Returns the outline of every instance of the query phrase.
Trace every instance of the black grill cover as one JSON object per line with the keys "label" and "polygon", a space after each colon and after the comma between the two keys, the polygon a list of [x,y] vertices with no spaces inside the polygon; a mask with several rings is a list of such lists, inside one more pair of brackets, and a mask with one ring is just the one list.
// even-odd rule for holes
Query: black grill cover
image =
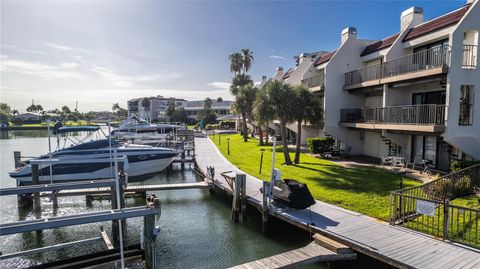
{"label": "black grill cover", "polygon": [[316,203],[308,189],[307,185],[292,179],[284,179],[284,182],[280,182],[276,184],[273,193],[273,199],[289,207],[299,209],[304,209]]}

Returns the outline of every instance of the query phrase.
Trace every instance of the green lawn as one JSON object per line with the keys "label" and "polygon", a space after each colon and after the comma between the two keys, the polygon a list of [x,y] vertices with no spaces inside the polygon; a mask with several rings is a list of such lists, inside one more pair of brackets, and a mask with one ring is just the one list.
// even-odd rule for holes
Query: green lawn
{"label": "green lawn", "polygon": [[[82,120],[78,121],[66,121],[61,123],[65,126],[72,126],[97,125],[96,123],[92,122],[90,124],[86,121]],[[41,122],[43,123],[27,124],[15,125],[12,123],[11,122],[10,126],[17,127],[40,127],[47,126],[47,123],[45,122]],[[54,126],[55,124],[55,122],[50,122],[50,126]]]}
{"label": "green lawn", "polygon": [[[369,167],[345,168],[330,161],[313,157],[306,154],[301,154],[301,163],[297,165],[285,166],[283,154],[279,147],[276,154],[275,166],[281,170],[283,178],[295,179],[307,184],[312,194],[316,199],[333,204],[364,214],[388,221],[389,213],[389,191],[399,189],[399,176],[377,168]],[[220,147],[218,136],[210,137],[228,160],[247,173],[263,180],[269,180],[271,165],[272,146],[259,147],[257,139],[250,139],[246,144],[238,133],[232,135],[221,135]],[[404,188],[422,184],[420,182],[410,179],[404,179]],[[260,149],[265,149],[262,174],[259,174]],[[230,155],[227,155],[227,138],[230,138]],[[290,153],[293,161],[294,154]]]}

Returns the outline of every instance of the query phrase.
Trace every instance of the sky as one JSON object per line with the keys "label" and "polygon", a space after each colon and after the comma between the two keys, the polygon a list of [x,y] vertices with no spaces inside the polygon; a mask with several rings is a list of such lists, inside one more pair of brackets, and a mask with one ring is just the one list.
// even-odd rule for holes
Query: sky
{"label": "sky", "polygon": [[226,100],[233,100],[228,90],[232,75],[229,69],[228,55],[246,47],[253,51],[254,62],[250,73],[255,82],[261,80],[262,75],[273,76],[277,66],[287,69],[295,65],[294,56],[304,52],[336,49],[339,45],[341,30],[349,26],[356,27],[360,39],[381,39],[399,31],[401,12],[412,6],[423,7],[425,19],[433,18],[453,10],[465,4],[467,0],[423,1],[243,1],[26,1],[1,1],[1,48],[0,101],[8,103],[11,107],[23,112],[33,101],[48,110],[67,105],[73,109],[77,100],[80,112],[111,110],[112,104],[117,102],[125,108],[127,100],[138,97],[158,95],[196,100],[221,97]]}

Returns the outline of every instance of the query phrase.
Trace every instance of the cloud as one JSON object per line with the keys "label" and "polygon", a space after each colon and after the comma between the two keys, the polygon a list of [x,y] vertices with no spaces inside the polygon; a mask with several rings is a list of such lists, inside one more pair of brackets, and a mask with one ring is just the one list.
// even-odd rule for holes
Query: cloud
{"label": "cloud", "polygon": [[50,65],[42,63],[25,61],[13,59],[6,55],[2,55],[1,71],[13,72],[25,74],[39,77],[47,79],[72,78],[83,78],[84,76],[80,73],[79,73],[71,69],[79,65],[75,63],[63,63],[58,66],[54,65]]}
{"label": "cloud", "polygon": [[171,72],[152,74],[150,75],[132,76],[121,75],[112,70],[111,69],[99,66],[95,66],[89,69],[101,77],[109,81],[114,85],[120,87],[132,87],[135,83],[133,82],[144,82],[166,80],[180,78],[181,76],[180,74]]}
{"label": "cloud", "polygon": [[276,55],[270,55],[269,58],[274,59],[278,59],[285,60],[286,58],[282,56]]}
{"label": "cloud", "polygon": [[206,85],[211,86],[212,86],[212,87],[220,89],[227,90],[230,88],[231,83],[223,82],[211,82]]}
{"label": "cloud", "polygon": [[61,50],[69,51],[73,49],[67,46],[57,44],[49,42],[48,42],[45,44],[49,46],[49,47]]}
{"label": "cloud", "polygon": [[18,52],[28,53],[33,54],[48,55],[50,55],[42,51],[34,50],[27,49],[19,47],[15,45],[10,45],[2,44],[1,47],[14,50]]}

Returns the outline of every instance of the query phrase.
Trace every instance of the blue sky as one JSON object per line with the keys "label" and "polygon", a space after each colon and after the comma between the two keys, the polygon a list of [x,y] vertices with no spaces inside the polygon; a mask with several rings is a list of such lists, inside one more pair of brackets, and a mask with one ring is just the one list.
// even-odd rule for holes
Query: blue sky
{"label": "blue sky", "polygon": [[303,52],[335,49],[339,44],[341,30],[349,25],[357,28],[359,38],[370,39],[380,39],[399,31],[400,12],[412,6],[423,6],[425,19],[429,19],[453,10],[465,4],[467,0],[457,1],[363,1],[257,2],[223,1],[209,2],[199,1],[177,2],[151,1],[96,1],[36,2],[1,1],[1,100],[22,111],[34,100],[48,110],[66,104],[73,108],[77,99],[80,111],[99,110],[109,110],[115,101],[125,106],[128,99],[135,97],[161,95],[169,97],[182,97],[190,100],[221,96],[225,99],[232,99],[227,89],[231,76],[229,72],[228,55],[242,48],[250,48],[254,53],[255,61],[250,73],[256,82],[264,75],[272,76],[277,65],[286,68],[294,66],[293,56]]}

